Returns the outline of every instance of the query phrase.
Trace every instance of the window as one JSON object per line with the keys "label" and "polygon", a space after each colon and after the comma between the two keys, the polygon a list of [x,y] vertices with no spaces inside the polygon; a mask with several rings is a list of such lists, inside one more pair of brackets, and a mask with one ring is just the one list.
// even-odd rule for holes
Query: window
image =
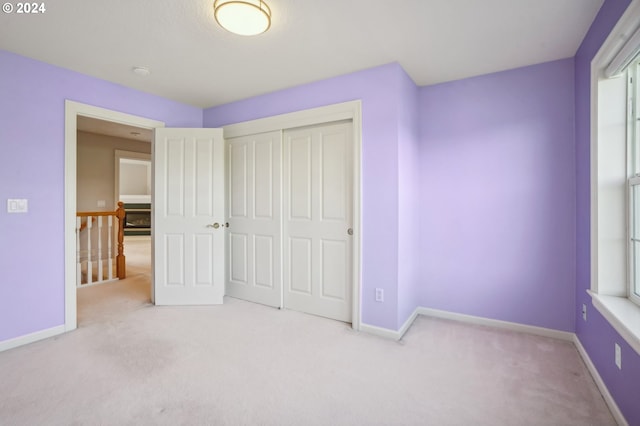
{"label": "window", "polygon": [[629,239],[629,248],[628,257],[629,261],[628,290],[627,295],[634,302],[640,305],[640,107],[640,79],[640,61],[636,60],[626,70],[627,82],[627,139],[628,167],[628,193],[629,217],[628,221]]}
{"label": "window", "polygon": [[640,49],[640,1],[634,1],[629,6],[591,63],[591,233],[591,282],[590,293],[593,305],[622,337],[640,354],[640,120],[640,68],[638,56]]}

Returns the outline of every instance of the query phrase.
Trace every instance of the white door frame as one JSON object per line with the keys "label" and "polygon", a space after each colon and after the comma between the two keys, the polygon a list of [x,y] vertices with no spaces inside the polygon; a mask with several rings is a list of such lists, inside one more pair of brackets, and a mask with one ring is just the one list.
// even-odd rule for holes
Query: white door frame
{"label": "white door frame", "polygon": [[352,259],[353,265],[353,276],[352,281],[353,291],[352,326],[354,330],[359,330],[361,321],[361,184],[362,119],[361,114],[361,101],[357,100],[285,114],[229,125],[223,127],[225,139],[274,131],[281,131],[298,127],[322,124],[351,119],[353,127],[354,162],[353,167],[354,174],[353,179],[353,229],[354,235]]}
{"label": "white door frame", "polygon": [[137,127],[151,129],[159,127],[165,127],[165,123],[163,122],[80,103],[73,101],[65,100],[65,188],[64,241],[65,249],[64,253],[65,287],[65,321],[64,328],[66,332],[77,328],[77,311],[75,263],[76,259],[76,240],[75,231],[76,227],[77,157],[77,117],[81,116],[104,120]]}

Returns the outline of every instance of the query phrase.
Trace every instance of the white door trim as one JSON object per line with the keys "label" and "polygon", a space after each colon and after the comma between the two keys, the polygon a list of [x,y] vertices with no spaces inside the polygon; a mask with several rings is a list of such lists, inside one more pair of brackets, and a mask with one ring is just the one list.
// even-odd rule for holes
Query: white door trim
{"label": "white door trim", "polygon": [[230,138],[274,131],[281,131],[298,127],[322,124],[344,120],[351,120],[353,125],[354,150],[353,161],[353,169],[354,173],[353,180],[353,229],[354,233],[353,250],[353,295],[352,324],[353,330],[359,330],[361,322],[361,191],[361,167],[362,133],[361,101],[357,100],[322,107],[305,110],[229,125],[223,127],[225,139]]}
{"label": "white door trim", "polygon": [[65,100],[65,190],[64,201],[65,205],[64,222],[64,242],[65,250],[64,254],[65,286],[65,317],[64,330],[69,331],[75,329],[77,325],[76,278],[75,274],[76,242],[75,229],[76,225],[77,155],[77,116],[84,116],[143,128],[152,129],[158,127],[165,127],[165,123],[163,122],[80,103],[73,101]]}

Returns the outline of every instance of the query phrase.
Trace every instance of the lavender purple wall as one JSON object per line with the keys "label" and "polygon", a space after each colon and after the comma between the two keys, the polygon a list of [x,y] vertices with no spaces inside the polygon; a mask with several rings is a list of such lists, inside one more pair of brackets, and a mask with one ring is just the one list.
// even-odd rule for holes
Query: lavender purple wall
{"label": "lavender purple wall", "polygon": [[573,332],[574,319],[575,185],[573,59],[558,61],[422,88],[420,94],[422,192],[421,197],[422,242],[421,257],[422,272],[421,305],[430,308]]}
{"label": "lavender purple wall", "polygon": [[[576,142],[575,155],[576,159],[576,303],[574,311],[576,326],[576,333],[629,424],[640,425],[640,406],[637,399],[640,394],[640,357],[609,324],[592,305],[586,290],[590,288],[590,63],[615,25],[630,3],[630,0],[606,0],[583,41],[575,57],[575,100],[576,122],[575,126]],[[614,343],[618,343],[622,349],[623,370],[618,370],[614,363]],[[582,303],[588,306],[588,321],[583,321],[581,314]]]}
{"label": "lavender purple wall", "polygon": [[[204,115],[204,127],[214,127],[357,99],[362,100],[362,261],[362,319],[364,323],[396,330],[398,326],[397,308],[398,252],[398,119],[400,106],[403,102],[401,87],[406,75],[398,64],[388,64],[380,67],[325,80],[205,110]],[[385,292],[385,303],[375,303],[375,288],[382,288]]]}
{"label": "lavender purple wall", "polygon": [[420,144],[419,135],[418,107],[419,89],[407,74],[403,72],[401,86],[400,111],[398,125],[398,213],[399,220],[398,227],[398,304],[397,323],[400,328],[419,305],[419,285],[420,279],[418,270],[420,255],[419,251],[420,235],[419,211],[420,207],[420,177],[419,173],[421,165],[419,155]]}
{"label": "lavender purple wall", "polygon": [[0,208],[0,315],[0,341],[39,331],[64,324],[64,123],[65,99],[164,121],[170,126],[202,127],[202,110],[170,101],[26,58],[0,50],[0,159],[0,200],[3,204],[7,198],[28,198],[30,211],[26,214],[7,214],[5,209]]}

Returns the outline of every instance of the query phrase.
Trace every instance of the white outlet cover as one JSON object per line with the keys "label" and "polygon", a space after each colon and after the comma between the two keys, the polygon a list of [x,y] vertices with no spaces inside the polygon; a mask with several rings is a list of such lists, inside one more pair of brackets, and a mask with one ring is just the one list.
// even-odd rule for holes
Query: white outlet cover
{"label": "white outlet cover", "polygon": [[375,298],[376,302],[383,302],[384,300],[384,290],[380,288],[376,288],[375,293]]}
{"label": "white outlet cover", "polygon": [[621,349],[620,347],[616,342],[615,347],[615,363],[618,368],[621,369]]}

